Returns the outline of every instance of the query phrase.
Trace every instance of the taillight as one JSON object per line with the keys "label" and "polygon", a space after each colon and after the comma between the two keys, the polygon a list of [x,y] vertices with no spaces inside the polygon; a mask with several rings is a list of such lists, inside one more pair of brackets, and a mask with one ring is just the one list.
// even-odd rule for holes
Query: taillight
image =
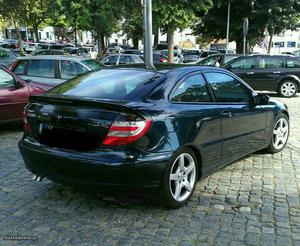
{"label": "taillight", "polygon": [[139,139],[144,136],[151,126],[152,122],[151,120],[142,120],[138,121],[114,121],[111,125],[110,127],[107,135],[103,142],[103,145],[123,145],[131,143]]}
{"label": "taillight", "polygon": [[24,109],[22,113],[24,125],[24,131],[27,133],[31,133],[32,131],[27,118],[27,113],[25,109]]}

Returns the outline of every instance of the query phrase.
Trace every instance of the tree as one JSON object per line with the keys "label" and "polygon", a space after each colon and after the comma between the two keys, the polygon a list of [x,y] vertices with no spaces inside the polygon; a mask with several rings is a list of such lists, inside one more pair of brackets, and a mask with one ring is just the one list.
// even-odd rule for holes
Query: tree
{"label": "tree", "polygon": [[79,29],[84,30],[89,30],[90,26],[91,14],[90,10],[88,8],[89,0],[61,0],[61,14],[65,16],[65,21],[73,28],[74,32],[75,46],[77,46],[77,32]]}
{"label": "tree", "polygon": [[264,25],[268,30],[270,36],[268,48],[268,53],[270,53],[272,45],[272,40],[274,35],[281,33],[285,29],[290,29],[292,30],[297,28],[300,17],[300,0],[274,0],[270,1],[262,0],[256,0],[254,7],[253,15],[255,19],[259,19]]}
{"label": "tree", "polygon": [[201,13],[202,15],[207,12],[212,5],[212,0],[186,0],[182,1],[168,0],[155,0],[153,3],[153,10],[155,15],[158,20],[159,26],[167,33],[168,47],[168,62],[172,63],[174,60],[174,33],[178,28],[183,29],[189,27],[193,24],[201,21],[201,16],[195,13]]}
{"label": "tree", "polygon": [[42,24],[45,24],[47,18],[51,18],[51,6],[53,6],[53,1],[55,4],[55,1],[49,0],[27,0],[25,15],[26,17],[26,23],[33,28],[35,38],[36,42],[39,42],[39,38],[38,31]]}
{"label": "tree", "polygon": [[0,14],[3,18],[12,23],[15,29],[19,47],[20,47],[20,53],[24,53],[21,36],[20,29],[20,24],[25,22],[26,20],[26,14],[24,10],[25,9],[26,9],[27,4],[27,0],[0,0]]}
{"label": "tree", "polygon": [[132,39],[133,41],[134,48],[138,49],[138,46],[139,40],[143,39],[143,21],[142,8],[141,1],[139,0],[125,0],[124,3],[123,13],[123,17],[125,20],[122,24],[122,28],[123,32],[127,34],[127,37]]}
{"label": "tree", "polygon": [[101,59],[105,50],[105,45],[104,38],[111,35],[114,32],[118,30],[118,24],[121,19],[122,15],[122,11],[120,11],[120,1],[116,0],[90,0],[87,6],[89,10],[90,15],[90,19],[89,26],[90,30],[94,31],[96,38],[98,42],[98,57]]}
{"label": "tree", "polygon": [[[254,0],[250,1],[246,0],[231,0],[230,32],[229,37],[231,41],[236,41],[237,45],[237,52],[242,54],[243,44],[242,22],[244,18],[248,17],[250,23],[247,38],[250,45],[255,45],[259,41],[263,39],[265,29],[267,26],[272,35],[274,28],[274,33],[278,33],[286,28],[290,28],[294,25],[297,18],[298,7],[300,3],[300,0]],[[202,19],[203,21],[196,26],[195,33],[200,34],[206,39],[211,40],[226,38],[227,10],[228,4],[228,0],[214,0],[214,5]]]}

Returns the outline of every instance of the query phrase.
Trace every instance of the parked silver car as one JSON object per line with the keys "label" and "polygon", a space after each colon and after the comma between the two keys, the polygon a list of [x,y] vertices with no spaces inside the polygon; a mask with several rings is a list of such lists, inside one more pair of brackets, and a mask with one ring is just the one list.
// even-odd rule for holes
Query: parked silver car
{"label": "parked silver car", "polygon": [[135,64],[144,63],[144,62],[140,57],[139,55],[121,54],[117,54],[115,55],[110,55],[104,58],[102,62],[106,65],[114,65],[131,64]]}
{"label": "parked silver car", "polygon": [[76,76],[84,73],[90,71],[99,69],[102,67],[101,63],[96,60],[81,57],[63,56],[32,56],[18,59],[9,69],[18,75],[25,80],[30,80],[34,82],[50,84],[59,84]]}

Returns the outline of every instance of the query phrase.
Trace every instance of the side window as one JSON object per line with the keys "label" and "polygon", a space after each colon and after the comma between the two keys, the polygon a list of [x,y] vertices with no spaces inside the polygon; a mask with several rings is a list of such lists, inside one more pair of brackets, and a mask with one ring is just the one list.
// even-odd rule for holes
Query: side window
{"label": "side window", "polygon": [[205,73],[205,76],[207,80],[210,84],[212,88],[217,101],[220,102],[234,102],[232,103],[241,102],[249,102],[250,100],[250,96],[248,92],[246,87],[239,81],[235,79],[235,78],[223,73],[211,72],[213,73]]}
{"label": "side window", "polygon": [[17,65],[16,66],[13,71],[14,73],[20,75],[24,75],[25,73],[25,69],[27,61],[25,60],[19,60]]}
{"label": "side window", "polygon": [[193,75],[189,77],[180,84],[176,89],[172,96],[171,101],[176,102],[210,102],[211,100],[206,88],[206,83],[202,75],[198,74],[197,75]]}
{"label": "side window", "polygon": [[231,63],[230,65],[231,69],[236,69],[240,70],[245,69],[243,70],[250,69],[254,69],[255,67],[255,61],[256,61],[255,57],[249,57],[247,58],[243,58]]}
{"label": "side window", "polygon": [[36,59],[29,61],[28,70],[28,76],[34,76],[41,77],[54,78],[55,76],[55,61],[53,60],[34,60]]}
{"label": "side window", "polygon": [[87,72],[87,69],[81,65],[73,61],[69,61],[65,60],[63,61],[61,61],[61,78],[64,79],[70,79],[80,74]]}
{"label": "side window", "polygon": [[13,85],[13,76],[8,73],[5,71],[1,69],[0,70],[0,88],[5,87],[9,87]]}
{"label": "side window", "polygon": [[119,64],[130,64],[134,63],[134,62],[131,56],[127,56],[121,55],[120,57]]}
{"label": "side window", "polygon": [[260,57],[258,67],[261,69],[280,68],[284,67],[284,62],[283,58],[279,57]]}
{"label": "side window", "polygon": [[110,56],[104,59],[104,64],[109,65],[116,65],[116,64],[118,60],[118,56],[114,55],[116,56]]}
{"label": "side window", "polygon": [[300,60],[291,58],[286,58],[286,67],[289,68],[300,68]]}
{"label": "side window", "polygon": [[201,63],[201,65],[210,66],[215,66],[216,63],[219,57],[218,56],[214,56],[212,57],[207,59]]}

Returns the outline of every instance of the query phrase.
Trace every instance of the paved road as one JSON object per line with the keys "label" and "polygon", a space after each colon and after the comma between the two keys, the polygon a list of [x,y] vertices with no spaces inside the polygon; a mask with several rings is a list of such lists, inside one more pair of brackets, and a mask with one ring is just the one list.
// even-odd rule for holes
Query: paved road
{"label": "paved road", "polygon": [[32,236],[34,240],[20,241],[19,245],[202,245],[300,245],[300,207],[299,203],[300,187],[300,96],[289,99],[277,98],[288,103],[291,116],[291,125],[292,129],[288,146],[283,152],[273,155],[260,153],[251,155],[229,166],[198,183],[193,199],[184,208],[168,211],[150,202],[146,198],[135,195],[129,198],[117,196],[107,197],[73,189],[54,184],[48,180],[38,183],[31,181],[32,175],[25,169],[17,147],[17,143],[22,135],[18,128],[13,127],[0,131],[0,245],[16,245],[18,241],[7,241],[2,238],[8,235]]}

